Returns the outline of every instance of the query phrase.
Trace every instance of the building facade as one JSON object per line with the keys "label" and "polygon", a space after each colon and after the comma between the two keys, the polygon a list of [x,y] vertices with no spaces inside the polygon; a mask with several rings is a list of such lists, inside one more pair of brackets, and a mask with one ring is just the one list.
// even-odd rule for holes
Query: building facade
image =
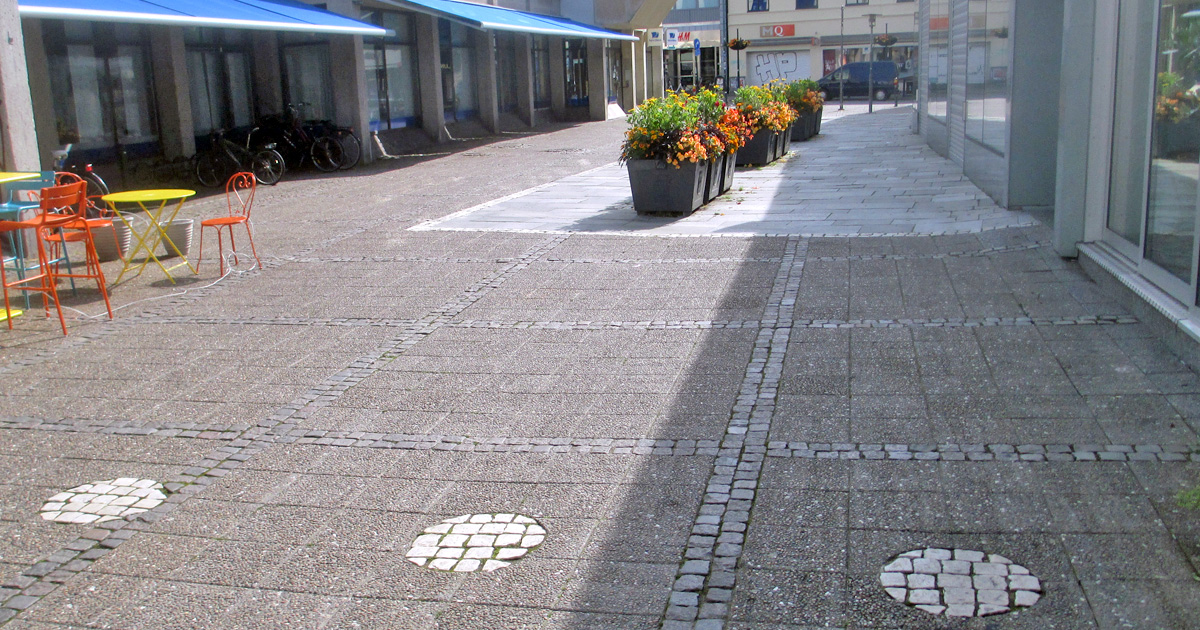
{"label": "building facade", "polygon": [[70,142],[77,159],[112,164],[153,156],[168,158],[192,155],[212,130],[246,128],[264,116],[283,113],[290,104],[306,119],[327,119],[356,130],[365,141],[372,132],[421,129],[433,141],[447,141],[455,124],[471,121],[495,133],[507,122],[531,126],[547,120],[603,120],[662,90],[661,55],[648,48],[646,32],[659,24],[672,5],[668,0],[588,1],[502,0],[499,5],[443,0],[330,0],[317,7],[281,0],[274,17],[247,13],[247,3],[213,0],[197,8],[196,3],[105,2],[83,9],[70,0],[0,0],[0,26],[9,36],[0,69],[0,169],[44,169],[53,165],[52,152]]}
{"label": "building facade", "polygon": [[[748,84],[760,84],[775,80],[819,79],[845,63],[868,60],[873,52],[875,60],[894,60],[904,72],[915,72],[917,60],[917,3],[912,0],[727,0],[729,36],[750,40],[750,46],[739,53],[731,53],[731,75]],[[891,44],[872,46],[872,42],[882,36]]]}
{"label": "building facade", "polygon": [[999,203],[1011,209],[1041,209],[1053,222],[1055,248],[1063,257],[1079,257],[1086,270],[1125,299],[1194,365],[1200,363],[1200,309],[1197,305],[1200,262],[1200,0],[921,0],[921,39],[926,45],[922,64],[932,70],[922,76],[917,127],[931,147],[962,165],[965,173]]}

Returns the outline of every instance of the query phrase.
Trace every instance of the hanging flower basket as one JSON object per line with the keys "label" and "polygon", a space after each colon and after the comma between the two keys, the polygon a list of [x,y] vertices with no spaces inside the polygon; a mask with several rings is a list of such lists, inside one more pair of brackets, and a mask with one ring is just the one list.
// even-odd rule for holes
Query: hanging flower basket
{"label": "hanging flower basket", "polygon": [[730,49],[739,51],[748,48],[750,44],[749,40],[741,38],[733,38],[729,41],[728,46]]}
{"label": "hanging flower basket", "polygon": [[886,48],[890,47],[896,44],[898,40],[894,35],[886,34],[876,36],[875,41],[876,45]]}

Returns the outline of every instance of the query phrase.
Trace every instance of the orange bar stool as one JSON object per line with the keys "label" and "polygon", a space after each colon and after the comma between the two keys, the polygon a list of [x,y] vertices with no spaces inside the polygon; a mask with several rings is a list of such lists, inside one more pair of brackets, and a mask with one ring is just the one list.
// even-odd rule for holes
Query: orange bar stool
{"label": "orange bar stool", "polygon": [[[95,247],[92,229],[101,223],[112,224],[110,219],[88,219],[88,201],[86,195],[86,181],[80,181],[43,189],[41,193],[41,208],[43,212],[65,215],[71,219],[62,224],[41,229],[42,239],[51,246],[50,259],[50,274],[52,281],[62,278],[70,279],[73,285],[74,279],[92,279],[96,281],[100,293],[104,300],[109,317],[114,318],[106,288],[106,282]],[[85,269],[81,271],[72,269],[68,260],[67,273],[60,273],[60,261],[65,259],[67,243],[82,243],[85,251]]]}
{"label": "orange bar stool", "polygon": [[223,228],[228,228],[231,248],[234,252],[236,264],[236,248],[233,235],[233,226],[241,224],[245,227],[252,251],[260,270],[262,265],[255,248],[249,223],[251,210],[255,195],[256,179],[252,172],[239,172],[230,177],[226,185],[226,194],[229,213],[227,217],[208,219],[201,221],[200,253],[197,258],[196,271],[198,272],[203,253],[204,228],[212,227],[217,232],[219,251],[220,274],[224,275],[223,243],[221,234]]}

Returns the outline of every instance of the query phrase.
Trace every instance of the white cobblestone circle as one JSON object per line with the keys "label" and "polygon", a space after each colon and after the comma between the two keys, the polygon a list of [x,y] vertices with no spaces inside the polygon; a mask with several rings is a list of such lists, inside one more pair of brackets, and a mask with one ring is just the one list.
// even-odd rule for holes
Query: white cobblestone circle
{"label": "white cobblestone circle", "polygon": [[63,523],[100,523],[123,518],[152,509],[162,503],[166,498],[162,484],[152,479],[119,478],[86,484],[75,487],[49,498],[40,511],[43,519]]}
{"label": "white cobblestone circle", "polygon": [[547,531],[535,519],[518,514],[501,513],[497,514],[469,514],[447,519],[424,530],[415,540],[406,555],[407,559],[417,565],[444,571],[463,572],[490,572],[507,566],[542,544]]}
{"label": "white cobblestone circle", "polygon": [[1040,581],[1025,568],[1002,556],[972,550],[928,548],[901,553],[885,565],[880,575],[881,584],[890,596],[900,602],[933,614],[954,617],[979,617],[1005,613],[1035,604],[1041,597],[1042,589]]}

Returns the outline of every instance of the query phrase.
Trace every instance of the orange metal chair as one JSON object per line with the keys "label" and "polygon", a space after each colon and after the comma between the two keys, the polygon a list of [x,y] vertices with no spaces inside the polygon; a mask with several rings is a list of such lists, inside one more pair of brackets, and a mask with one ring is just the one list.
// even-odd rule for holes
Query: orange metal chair
{"label": "orange metal chair", "polygon": [[[51,248],[49,254],[51,279],[68,278],[73,283],[75,279],[94,279],[100,292],[111,320],[113,315],[106,287],[106,282],[95,247],[92,229],[113,223],[110,219],[89,219],[86,192],[86,181],[80,181],[43,189],[41,193],[41,207],[44,212],[56,212],[70,217],[69,221],[39,230],[41,237]],[[85,251],[85,269],[81,271],[74,270],[65,256],[67,243],[82,243]],[[68,264],[67,273],[60,273],[60,263],[64,259]]]}
{"label": "orange metal chair", "polygon": [[233,234],[233,226],[239,224],[245,226],[253,254],[260,270],[262,265],[255,248],[249,223],[256,187],[256,179],[252,172],[239,172],[230,177],[226,185],[226,195],[229,212],[228,216],[201,221],[200,253],[197,258],[196,268],[198,273],[203,253],[204,229],[210,227],[215,229],[218,239],[220,271],[224,276],[223,242],[221,234],[222,228],[228,228],[230,244],[235,256],[234,261],[237,262],[237,254]]}
{"label": "orange metal chair", "polygon": [[[55,185],[59,186],[68,184],[85,183],[86,213],[86,220],[89,228],[93,230],[113,226],[112,211],[103,202],[97,203],[100,197],[99,195],[87,196],[86,180],[74,172],[55,172]],[[60,243],[81,241],[80,236],[72,235],[69,241],[64,241],[56,235],[52,235],[50,239]],[[71,273],[72,267],[70,259],[64,246],[62,253],[68,267],[68,273]],[[120,251],[120,244],[115,231],[112,231],[116,251]],[[75,286],[72,278],[71,282],[73,291]],[[56,256],[52,254],[51,258],[52,262]],[[53,249],[57,253],[57,248]]]}
{"label": "orange metal chair", "polygon": [[[49,304],[53,301],[64,336],[68,334],[57,292],[52,264],[47,256],[45,240],[41,238],[43,231],[58,229],[78,220],[73,208],[64,213],[58,211],[63,207],[50,205],[61,201],[58,186],[41,190],[41,200],[36,215],[23,221],[0,221],[0,233],[10,233],[22,230],[34,230],[37,237],[32,240],[36,243],[38,262],[37,273],[21,275],[16,280],[8,281],[4,264],[0,264],[0,288],[3,292],[5,312],[9,328],[12,329],[12,310],[9,295],[10,289],[26,292],[37,292],[42,294],[45,313],[49,317]],[[73,186],[75,204],[82,198],[82,186]]]}

